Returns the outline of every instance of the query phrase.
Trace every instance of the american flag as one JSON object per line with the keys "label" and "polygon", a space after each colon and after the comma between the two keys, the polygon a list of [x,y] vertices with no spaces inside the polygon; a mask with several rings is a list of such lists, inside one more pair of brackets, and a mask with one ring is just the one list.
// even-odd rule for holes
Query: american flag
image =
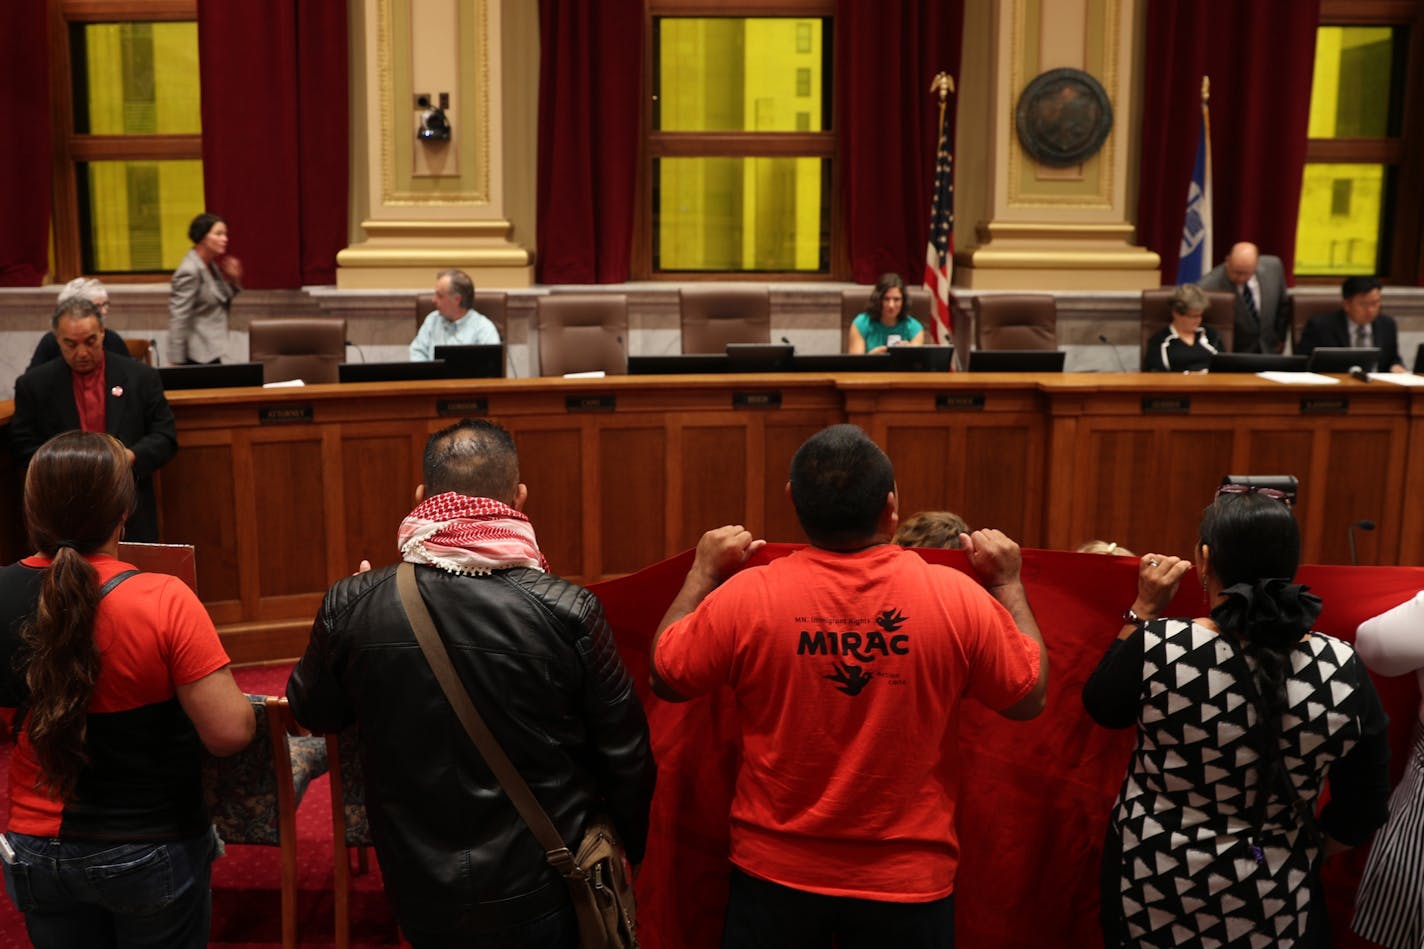
{"label": "american flag", "polygon": [[934,319],[929,329],[935,342],[952,342],[951,296],[954,214],[952,150],[942,122],[938,143],[924,278],[924,286],[931,291],[934,303]]}

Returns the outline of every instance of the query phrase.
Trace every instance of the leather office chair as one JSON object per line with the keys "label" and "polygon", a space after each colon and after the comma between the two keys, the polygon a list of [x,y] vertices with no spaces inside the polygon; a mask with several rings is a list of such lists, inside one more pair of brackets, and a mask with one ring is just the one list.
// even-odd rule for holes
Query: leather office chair
{"label": "leather office chair", "polygon": [[296,317],[276,319],[253,319],[249,331],[250,361],[262,363],[264,367],[264,382],[269,383],[299,379],[312,384],[338,382],[338,365],[345,361],[346,338],[346,319],[334,317]]}
{"label": "leather office chair", "polygon": [[540,374],[544,376],[561,376],[569,373],[600,371],[610,374],[627,374],[628,298],[623,294],[549,294],[538,298],[536,313],[539,347]]}
{"label": "leather office chair", "polygon": [[[1142,291],[1140,339],[1139,355],[1140,359],[1139,370],[1145,370],[1147,345],[1151,337],[1171,322],[1170,299],[1176,288],[1171,286]],[[1212,328],[1220,338],[1226,353],[1231,351],[1234,337],[1235,315],[1235,294],[1229,291],[1204,291],[1209,299],[1209,306],[1203,317],[1203,325]]]}
{"label": "leather office chair", "polygon": [[1058,350],[1056,327],[1056,298],[1050,294],[995,294],[974,296],[972,304],[974,319],[974,341],[976,349],[995,350]]}
{"label": "leather office chair", "polygon": [[[867,310],[873,286],[857,286],[843,290],[841,305],[841,317],[843,352],[849,352],[851,326],[856,316]],[[932,298],[929,290],[921,286],[907,288],[907,303],[910,314],[927,328],[926,343],[930,342],[930,327],[933,321]]]}
{"label": "leather office chair", "polygon": [[745,286],[711,284],[680,288],[679,295],[682,353],[724,353],[728,343],[767,343],[771,341],[769,288],[765,286]]}
{"label": "leather office chair", "polygon": [[[498,331],[501,340],[507,343],[508,339],[506,330],[508,294],[504,291],[477,289],[475,294],[474,309],[492,322]],[[417,296],[415,303],[415,326],[412,337],[417,333],[427,317],[435,308],[433,293],[422,293]]]}
{"label": "leather office chair", "polygon": [[1298,352],[1303,331],[1310,320],[1319,315],[1333,313],[1342,308],[1343,302],[1338,293],[1322,297],[1314,296],[1300,296],[1292,293],[1292,321],[1290,329],[1292,345],[1292,352]]}

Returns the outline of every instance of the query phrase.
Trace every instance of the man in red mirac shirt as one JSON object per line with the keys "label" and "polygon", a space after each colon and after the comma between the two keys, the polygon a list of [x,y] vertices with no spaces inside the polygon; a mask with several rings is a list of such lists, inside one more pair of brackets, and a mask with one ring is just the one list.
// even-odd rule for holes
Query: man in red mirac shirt
{"label": "man in red mirac shirt", "polygon": [[977,579],[890,543],[898,520],[898,500],[891,461],[859,428],[837,424],[811,437],[793,457],[787,491],[811,545],[763,566],[739,570],[746,557],[762,545],[740,526],[721,527],[703,536],[685,584],[664,618],[652,648],[654,692],[673,702],[729,686],[736,697],[741,755],[731,811],[731,885],[723,947],[919,947],[945,949],[953,945],[953,896],[958,853],[953,813],[958,780],[953,713],[965,695],[1013,719],[1031,719],[1044,709],[1048,658],[1020,578],[1019,546],[995,529],[960,536]]}

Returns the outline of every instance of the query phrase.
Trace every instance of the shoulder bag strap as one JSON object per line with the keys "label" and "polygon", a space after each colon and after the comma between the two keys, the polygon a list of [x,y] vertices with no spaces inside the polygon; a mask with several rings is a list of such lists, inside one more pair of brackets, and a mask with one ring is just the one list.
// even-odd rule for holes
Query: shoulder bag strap
{"label": "shoulder bag strap", "polygon": [[135,569],[131,569],[126,571],[121,572],[102,585],[99,592],[99,599],[103,599],[119,585],[131,577],[136,575],[142,571]]}
{"label": "shoulder bag strap", "polygon": [[478,712],[458,676],[417,585],[414,565],[404,561],[397,569],[397,584],[402,605],[418,642],[450,705],[507,795],[546,853],[547,861],[566,876],[577,868],[572,853],[528,786]]}

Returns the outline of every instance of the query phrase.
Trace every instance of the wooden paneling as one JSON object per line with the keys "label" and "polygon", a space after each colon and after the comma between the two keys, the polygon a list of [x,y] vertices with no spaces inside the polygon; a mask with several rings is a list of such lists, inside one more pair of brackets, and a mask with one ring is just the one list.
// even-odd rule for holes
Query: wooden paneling
{"label": "wooden paneling", "polygon": [[300,433],[282,428],[282,435],[302,435],[306,438],[285,437],[269,441],[254,441],[251,451],[253,466],[252,492],[257,502],[256,533],[259,597],[264,598],[323,592],[327,585],[325,468],[317,430],[303,428]]}
{"label": "wooden paneling", "polygon": [[220,433],[201,433],[181,438],[182,450],[159,472],[157,484],[161,522],[161,536],[165,543],[191,544],[195,547],[199,594],[219,623],[219,604],[226,604],[235,613],[240,596],[239,580],[242,573],[238,552],[235,504],[233,447],[230,437]]}
{"label": "wooden paneling", "polygon": [[520,458],[521,476],[529,491],[525,512],[533,524],[540,547],[555,573],[569,578],[585,576],[582,543],[583,504],[580,487],[583,464],[580,433],[576,427],[533,430],[521,427],[513,430]]}
{"label": "wooden paneling", "polygon": [[735,424],[704,425],[680,428],[680,450],[668,453],[680,482],[677,486],[670,485],[670,508],[678,512],[678,525],[672,532],[671,547],[674,552],[694,546],[707,530],[727,524],[746,523],[748,517],[746,479],[740,475],[748,470],[748,432],[745,425]]}
{"label": "wooden paneling", "polygon": [[420,481],[420,461],[424,438],[409,431],[406,426],[370,425],[343,425],[340,446],[340,474],[345,525],[341,535],[342,555],[334,567],[338,575],[353,571],[364,558],[377,566],[396,562],[398,558],[396,539],[399,525],[413,505],[415,487]]}
{"label": "wooden paneling", "polygon": [[661,427],[641,426],[624,428],[603,427],[598,431],[599,461],[600,528],[596,534],[603,575],[631,573],[665,557],[665,524],[668,501],[666,493],[665,434]]}

